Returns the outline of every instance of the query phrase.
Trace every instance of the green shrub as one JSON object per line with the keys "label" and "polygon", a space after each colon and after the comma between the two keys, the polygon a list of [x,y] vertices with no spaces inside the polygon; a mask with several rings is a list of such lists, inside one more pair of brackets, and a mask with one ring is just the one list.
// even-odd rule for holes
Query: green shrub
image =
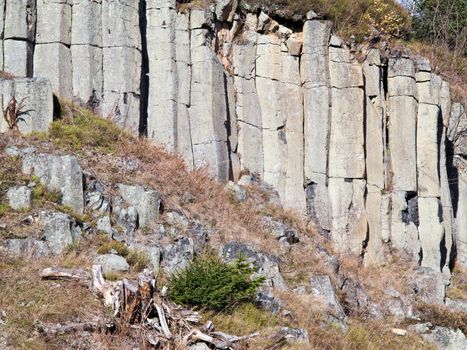
{"label": "green shrub", "polygon": [[187,306],[196,306],[217,311],[222,310],[235,303],[241,302],[249,300],[253,297],[256,290],[264,280],[264,278],[251,278],[254,271],[244,259],[240,259],[231,264],[224,263],[219,258],[212,256],[204,256],[196,259],[185,269],[172,277],[169,281],[169,296],[176,303]]}

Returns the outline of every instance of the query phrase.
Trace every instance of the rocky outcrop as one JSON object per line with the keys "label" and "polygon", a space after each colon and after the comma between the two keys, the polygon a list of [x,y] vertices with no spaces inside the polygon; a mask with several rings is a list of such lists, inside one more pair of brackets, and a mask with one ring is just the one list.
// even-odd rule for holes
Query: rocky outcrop
{"label": "rocky outcrop", "polygon": [[[54,91],[66,97],[78,98],[134,133],[140,133],[184,157],[190,168],[205,166],[213,177],[221,181],[236,180],[247,171],[257,175],[276,190],[283,206],[308,214],[321,234],[331,239],[341,253],[361,255],[366,264],[383,264],[396,251],[411,257],[414,261],[447,276],[454,260],[467,264],[466,185],[466,123],[465,103],[451,103],[449,85],[432,72],[427,61],[388,51],[361,48],[359,57],[340,39],[332,34],[332,24],[312,14],[300,17],[304,27],[288,28],[263,12],[249,12],[235,1],[218,1],[212,9],[179,11],[175,0],[33,1],[6,0],[4,10],[3,69],[20,76],[43,76],[49,78]],[[129,219],[134,216],[130,206],[121,216]],[[34,130],[48,123],[44,118]],[[51,108],[49,103],[45,109],[48,119]],[[2,80],[0,85],[5,87],[12,83]]]}
{"label": "rocky outcrop", "polygon": [[[16,78],[10,79],[0,80],[0,104],[2,115],[9,111],[11,116],[16,118],[16,123],[19,131],[23,133],[40,132],[47,130],[53,119],[53,101],[52,88],[50,83],[47,79],[41,78],[24,79]],[[6,132],[9,128],[8,123],[3,116],[0,119],[0,132]]]}
{"label": "rocky outcrop", "polygon": [[84,208],[83,179],[83,175],[82,170],[75,156],[67,155],[62,156],[50,154],[33,154],[35,153],[24,156],[22,169],[23,173],[37,176],[44,185],[49,189],[59,191],[62,196],[61,200],[63,205],[68,206],[74,211],[79,214],[83,214]]}

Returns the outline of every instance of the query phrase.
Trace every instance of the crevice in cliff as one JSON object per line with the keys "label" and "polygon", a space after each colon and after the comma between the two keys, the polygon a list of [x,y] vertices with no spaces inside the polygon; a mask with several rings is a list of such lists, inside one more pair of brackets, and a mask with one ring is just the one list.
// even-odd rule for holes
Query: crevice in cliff
{"label": "crevice in cliff", "polygon": [[141,35],[141,50],[142,60],[140,78],[140,103],[139,110],[140,108],[139,129],[139,134],[142,136],[147,136],[148,110],[149,84],[149,60],[147,48],[147,20],[146,13],[147,5],[146,0],[139,0],[139,27]]}

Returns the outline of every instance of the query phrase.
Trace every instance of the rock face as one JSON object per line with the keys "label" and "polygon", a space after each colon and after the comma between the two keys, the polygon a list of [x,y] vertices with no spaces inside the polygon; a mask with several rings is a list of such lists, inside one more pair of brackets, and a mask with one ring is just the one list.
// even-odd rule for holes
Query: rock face
{"label": "rock face", "polygon": [[[219,181],[238,180],[242,171],[256,174],[277,191],[283,206],[305,213],[315,222],[319,232],[333,241],[341,253],[361,255],[366,264],[381,264],[391,259],[391,252],[396,250],[438,273],[448,274],[454,256],[461,265],[467,265],[466,178],[466,103],[451,103],[449,85],[431,71],[429,64],[403,55],[382,54],[376,49],[362,49],[363,64],[340,39],[332,34],[332,24],[310,12],[303,20],[303,28],[295,32],[263,13],[238,13],[238,1],[220,0],[210,9],[178,12],[175,0],[135,1],[131,0],[67,1],[6,0],[0,11],[4,19],[0,68],[20,76],[42,76],[50,80],[51,86],[43,80],[0,81],[3,108],[15,89],[17,97],[28,95],[34,111],[25,117],[31,122],[19,126],[25,131],[44,130],[51,121],[51,90],[69,98],[78,98],[135,134],[140,133],[171,151],[181,154],[190,168],[204,167]],[[156,214],[133,203],[122,216],[128,219],[137,211],[141,225]],[[80,212],[83,204],[69,202],[63,189],[64,202]]]}
{"label": "rock face", "polygon": [[49,189],[59,191],[62,195],[62,204],[68,206],[79,214],[83,214],[84,208],[83,179],[83,175],[82,170],[75,156],[65,155],[62,156],[50,154],[33,154],[26,155],[23,159],[22,171],[26,174],[31,174],[37,176],[44,185]]}
{"label": "rock face", "polygon": [[[53,119],[53,101],[52,88],[50,83],[47,79],[41,78],[24,78],[22,79],[0,80],[0,106],[3,112],[16,100],[16,109],[19,109],[17,124],[19,132],[26,133],[46,131]],[[0,119],[0,132],[4,132],[8,130],[8,126],[3,116]]]}
{"label": "rock face", "polygon": [[8,190],[7,195],[9,203],[9,206],[13,209],[17,210],[22,209],[28,209],[31,205],[32,193],[31,189],[26,186],[22,186],[18,187],[13,187]]}

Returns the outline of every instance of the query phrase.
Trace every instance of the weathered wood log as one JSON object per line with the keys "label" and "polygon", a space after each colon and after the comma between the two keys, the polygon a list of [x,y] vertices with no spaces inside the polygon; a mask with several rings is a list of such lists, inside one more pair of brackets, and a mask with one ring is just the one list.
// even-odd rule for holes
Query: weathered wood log
{"label": "weathered wood log", "polygon": [[90,278],[89,274],[85,271],[81,269],[66,268],[56,267],[50,267],[45,269],[39,274],[42,279],[65,280],[78,280],[83,282],[87,282]]}
{"label": "weathered wood log", "polygon": [[156,308],[160,324],[162,328],[164,335],[167,339],[171,339],[172,338],[172,334],[169,329],[163,308],[156,304],[154,304],[155,308]]}

